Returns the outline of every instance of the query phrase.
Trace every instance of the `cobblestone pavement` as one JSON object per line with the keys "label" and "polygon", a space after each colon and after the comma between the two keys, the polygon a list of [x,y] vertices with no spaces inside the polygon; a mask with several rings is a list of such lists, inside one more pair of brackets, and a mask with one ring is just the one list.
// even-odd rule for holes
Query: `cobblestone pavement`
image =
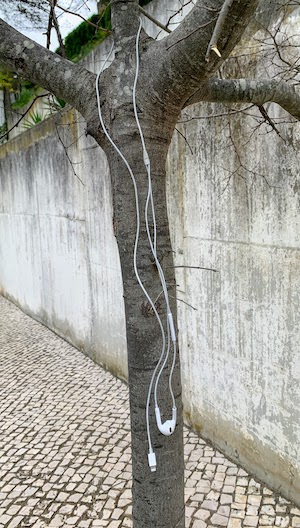
{"label": "cobblestone pavement", "polygon": [[[103,370],[70,345],[40,324],[25,315],[12,304],[0,297],[0,355],[1,367],[0,390],[0,528],[31,527],[70,527],[87,528],[100,527],[119,528],[131,526],[131,501],[130,480],[131,472],[128,397],[126,385]],[[185,430],[187,528],[203,528],[215,526],[241,527],[274,526],[300,528],[300,510],[256,481],[191,431]]]}

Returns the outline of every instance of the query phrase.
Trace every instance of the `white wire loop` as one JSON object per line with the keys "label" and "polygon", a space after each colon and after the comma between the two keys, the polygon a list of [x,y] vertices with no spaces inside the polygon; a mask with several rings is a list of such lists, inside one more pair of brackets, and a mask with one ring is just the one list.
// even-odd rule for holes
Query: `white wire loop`
{"label": "white wire loop", "polygon": [[[133,89],[133,101],[134,113],[141,139],[143,149],[144,163],[146,167],[148,178],[148,191],[145,209],[145,221],[147,234],[152,254],[154,258],[158,271],[163,290],[167,312],[167,348],[164,326],[155,306],[139,275],[137,263],[137,258],[140,230],[139,195],[135,177],[131,168],[126,158],[110,136],[103,121],[99,88],[99,79],[113,51],[114,42],[96,78],[96,88],[98,112],[101,126],[105,135],[126,166],[133,183],[134,189],[136,208],[136,231],[133,260],[135,276],[155,315],[159,325],[162,337],[162,348],[160,357],[153,372],[149,386],[146,405],[146,422],[150,461],[152,454],[154,456],[151,438],[149,420],[149,411],[152,389],[155,378],[156,378],[154,394],[155,407],[158,407],[157,396],[157,392],[159,380],[168,360],[170,349],[170,333],[173,344],[173,359],[169,377],[169,390],[171,395],[173,408],[176,408],[174,394],[172,388],[172,378],[174,370],[176,358],[176,340],[172,314],[170,309],[169,300],[166,282],[163,271],[157,257],[156,247],[157,245],[157,230],[152,189],[150,160],[146,149],[145,142],[137,111],[136,100],[136,90],[139,72],[139,41],[142,24],[141,18],[136,40],[136,70]],[[149,226],[148,215],[149,204],[150,202],[153,222],[153,239],[152,239]],[[156,465],[155,461],[155,468],[150,468],[155,471]]]}
{"label": "white wire loop", "polygon": [[[139,70],[139,42],[142,25],[142,21],[140,17],[139,27],[136,38],[136,72],[133,89],[133,103],[134,113],[141,139],[144,161],[148,176],[148,192],[145,209],[145,219],[147,234],[150,246],[159,274],[165,299],[167,310],[167,352],[158,374],[155,384],[154,393],[155,407],[158,407],[157,392],[159,380],[168,360],[170,347],[170,320],[169,313],[171,316],[171,321],[173,321],[172,315],[169,303],[169,297],[165,277],[157,256],[156,249],[156,237],[157,229],[154,203],[152,191],[151,172],[151,166],[145,143],[145,141],[138,115],[136,101],[136,92]],[[176,340],[174,326],[172,327],[171,332],[173,336],[174,349],[173,354],[173,360],[169,377],[169,388],[172,400],[173,409],[176,407],[174,395],[172,388],[172,380],[176,359]],[[148,218],[149,201],[150,201],[154,229],[153,242],[150,232]],[[154,371],[149,388],[149,392],[151,395],[152,386],[156,372]],[[162,362],[162,356],[159,361]]]}

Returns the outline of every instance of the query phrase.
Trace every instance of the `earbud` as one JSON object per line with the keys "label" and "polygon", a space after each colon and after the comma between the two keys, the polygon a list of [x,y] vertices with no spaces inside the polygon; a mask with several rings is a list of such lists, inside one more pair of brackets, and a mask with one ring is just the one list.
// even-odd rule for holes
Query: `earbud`
{"label": "earbud", "polygon": [[156,407],[155,410],[157,426],[159,430],[162,434],[166,436],[170,436],[174,431],[175,430],[177,414],[177,410],[175,406],[172,409],[172,420],[168,420],[163,423],[161,422],[161,418],[160,411],[159,407]]}

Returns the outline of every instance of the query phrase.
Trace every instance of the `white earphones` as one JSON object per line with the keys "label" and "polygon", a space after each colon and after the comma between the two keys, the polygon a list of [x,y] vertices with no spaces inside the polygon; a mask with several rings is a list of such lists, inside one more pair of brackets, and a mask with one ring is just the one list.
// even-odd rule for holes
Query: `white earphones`
{"label": "white earphones", "polygon": [[[145,212],[145,220],[147,233],[150,246],[157,267],[163,290],[167,308],[167,348],[166,344],[165,331],[160,317],[153,302],[143,284],[139,276],[137,265],[137,253],[140,228],[139,205],[138,191],[134,175],[126,159],[108,133],[102,118],[99,88],[99,78],[113,50],[113,44],[104,63],[97,76],[96,83],[96,88],[99,118],[103,130],[106,136],[118,154],[124,162],[131,176],[134,187],[136,204],[137,224],[137,228],[134,251],[134,270],[139,284],[150,304],[159,324],[162,335],[162,351],[160,357],[152,375],[149,387],[146,408],[146,418],[147,432],[149,447],[148,460],[149,466],[152,472],[156,471],[156,457],[152,447],[149,420],[149,410],[152,387],[157,374],[154,391],[155,413],[157,426],[160,432],[165,436],[170,436],[175,431],[177,416],[177,411],[172,386],[172,379],[176,358],[176,334],[172,314],[170,308],[167,287],[163,271],[157,257],[156,250],[156,224],[152,190],[150,162],[146,149],[143,133],[139,121],[136,104],[136,91],[139,69],[139,59],[138,46],[142,23],[140,18],[140,24],[136,40],[136,72],[133,89],[133,100],[134,112],[142,143],[144,163],[148,174],[148,193]],[[173,344],[173,359],[170,371],[169,380],[169,389],[172,400],[172,419],[162,423],[160,411],[157,400],[157,389],[159,380],[168,360],[170,349],[170,337]],[[154,230],[154,236],[153,241],[150,233],[148,221],[148,209],[150,201]]]}
{"label": "white earphones", "polygon": [[155,410],[156,420],[158,428],[161,433],[166,436],[169,436],[174,432],[176,424],[177,412],[177,408],[175,407],[172,408],[172,420],[168,420],[163,423],[161,421],[161,416],[159,407],[156,407]]}
{"label": "white earphones", "polygon": [[[155,412],[157,426],[162,435],[169,436],[174,432],[176,424],[177,412],[172,386],[172,379],[176,358],[176,335],[172,313],[170,308],[167,287],[163,271],[157,257],[156,250],[156,227],[155,212],[152,192],[151,173],[151,166],[138,116],[136,101],[136,91],[139,69],[139,49],[138,49],[140,33],[142,28],[141,17],[136,39],[136,72],[133,90],[133,99],[134,113],[141,139],[143,151],[144,164],[146,168],[148,176],[148,194],[145,213],[145,219],[149,243],[158,270],[162,285],[167,308],[167,329],[168,343],[165,358],[157,376],[154,390]],[[172,420],[168,420],[162,423],[160,411],[157,400],[157,390],[160,377],[169,357],[170,345],[170,333],[174,349],[173,356],[173,360],[170,372],[169,381],[169,388],[173,406],[172,409]],[[151,391],[157,369],[162,360],[164,353],[164,349],[162,354],[152,377],[149,387],[146,411],[146,419],[149,423],[149,407]],[[148,224],[148,207],[149,201],[151,205],[154,229],[154,241],[151,237]],[[149,441],[150,452],[149,455],[150,457],[152,447]]]}

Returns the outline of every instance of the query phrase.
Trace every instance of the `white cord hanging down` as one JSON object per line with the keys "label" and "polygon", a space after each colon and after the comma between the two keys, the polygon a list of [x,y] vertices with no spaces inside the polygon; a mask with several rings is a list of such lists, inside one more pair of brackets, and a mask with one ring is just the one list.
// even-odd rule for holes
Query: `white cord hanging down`
{"label": "white cord hanging down", "polygon": [[[173,359],[169,377],[169,388],[172,400],[173,410],[173,415],[176,408],[174,394],[172,388],[172,380],[176,358],[176,337],[172,313],[170,307],[167,286],[163,271],[157,257],[156,248],[156,232],[157,234],[155,211],[152,191],[151,172],[151,166],[149,157],[146,148],[144,137],[138,115],[136,101],[136,90],[139,72],[139,40],[142,27],[141,17],[136,39],[136,72],[133,89],[133,101],[134,113],[141,139],[143,150],[143,157],[148,176],[148,192],[145,210],[145,219],[147,234],[152,253],[159,273],[167,308],[167,331],[168,339],[167,352],[158,374],[155,384],[154,395],[155,403],[155,407],[158,408],[157,395],[158,384],[162,373],[168,360],[170,345],[170,331],[173,344]],[[150,200],[153,223],[153,242],[150,232],[148,220],[148,212],[149,202]],[[147,406],[148,410],[153,383],[156,375],[157,369],[156,369],[153,374],[149,387]],[[161,363],[162,358],[161,356],[159,363]]]}
{"label": "white cord hanging down", "polygon": [[[139,202],[137,184],[133,172],[125,157],[110,136],[103,121],[101,109],[101,103],[99,89],[99,78],[105,67],[113,50],[114,45],[113,43],[110,51],[96,78],[96,88],[98,111],[100,122],[105,135],[125,164],[128,170],[132,180],[134,188],[136,207],[136,223],[137,221],[136,234],[134,248],[134,269],[137,280],[149,303],[158,321],[162,335],[162,353],[154,371],[154,378],[165,353],[165,334],[162,322],[154,304],[143,284],[138,273],[137,262],[137,253],[140,229]],[[152,446],[149,423],[149,403],[147,399],[147,409],[146,416],[147,432],[149,447],[149,453],[148,457],[150,466],[152,471],[156,471],[156,461]]]}

